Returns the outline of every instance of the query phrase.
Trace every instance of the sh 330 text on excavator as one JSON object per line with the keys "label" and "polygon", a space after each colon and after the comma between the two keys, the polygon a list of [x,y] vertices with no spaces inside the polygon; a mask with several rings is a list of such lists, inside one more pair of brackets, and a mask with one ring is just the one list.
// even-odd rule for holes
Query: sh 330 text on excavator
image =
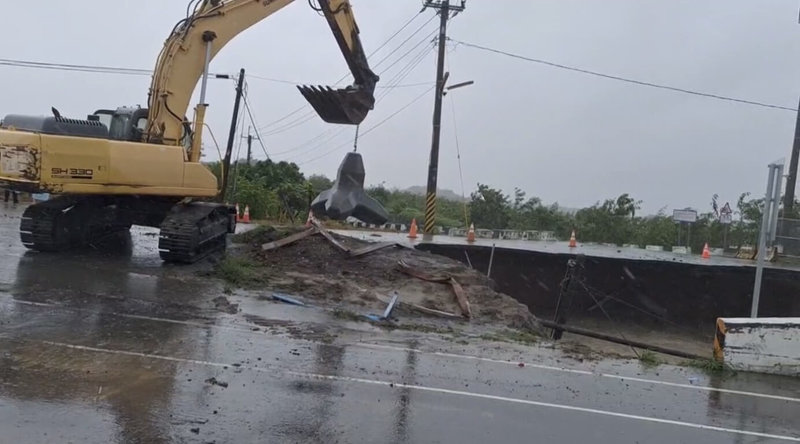
{"label": "sh 330 text on excavator", "polygon": [[[52,117],[7,115],[0,124],[0,187],[25,192],[47,192],[55,195],[52,199],[29,206],[23,214],[20,226],[21,241],[28,248],[40,251],[63,251],[89,244],[95,239],[138,225],[160,228],[159,251],[163,261],[190,263],[225,247],[227,234],[236,230],[235,210],[229,205],[212,201],[219,195],[218,180],[201,161],[202,132],[207,106],[205,100],[210,61],[230,41],[240,33],[290,4],[294,0],[191,0],[186,17],[176,24],[166,41],[155,66],[148,98],[148,108],[128,107],[96,111],[85,120],[62,117],[54,107]],[[353,85],[336,90],[329,87],[297,86],[324,122],[337,124],[359,125],[374,106],[374,89],[379,77],[370,70],[350,4],[348,0],[318,0],[318,7],[309,1],[310,6],[324,15],[354,78]],[[200,98],[191,123],[185,116],[197,83],[201,82]]]}

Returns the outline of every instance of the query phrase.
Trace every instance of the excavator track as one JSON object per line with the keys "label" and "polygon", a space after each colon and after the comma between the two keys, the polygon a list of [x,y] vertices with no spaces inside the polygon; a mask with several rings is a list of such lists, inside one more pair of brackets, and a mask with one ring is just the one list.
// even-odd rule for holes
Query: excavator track
{"label": "excavator track", "polygon": [[160,257],[166,262],[193,263],[215,252],[225,250],[228,232],[232,232],[236,225],[232,225],[230,206],[201,202],[192,202],[187,204],[182,203],[175,206],[166,217],[160,227],[159,248]]}
{"label": "excavator track", "polygon": [[51,200],[30,205],[23,214],[20,226],[20,240],[29,249],[46,252],[56,252],[85,246],[104,237],[130,228],[130,223],[118,220],[115,208],[100,198],[88,197],[59,196]]}

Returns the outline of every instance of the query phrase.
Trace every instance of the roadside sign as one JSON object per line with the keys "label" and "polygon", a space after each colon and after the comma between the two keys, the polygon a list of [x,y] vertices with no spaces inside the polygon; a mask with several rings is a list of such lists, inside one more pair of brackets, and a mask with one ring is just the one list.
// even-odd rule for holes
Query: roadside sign
{"label": "roadside sign", "polygon": [[696,222],[697,218],[697,212],[694,210],[686,208],[688,209],[682,209],[678,210],[678,209],[673,210],[673,220],[677,222],[683,222],[692,223]]}
{"label": "roadside sign", "polygon": [[734,213],[733,212],[729,204],[729,203],[726,202],[726,203],[720,211],[721,214],[726,214],[730,215]]}
{"label": "roadside sign", "polygon": [[721,213],[720,215],[719,222],[722,224],[731,224],[732,222],[732,215],[729,213]]}

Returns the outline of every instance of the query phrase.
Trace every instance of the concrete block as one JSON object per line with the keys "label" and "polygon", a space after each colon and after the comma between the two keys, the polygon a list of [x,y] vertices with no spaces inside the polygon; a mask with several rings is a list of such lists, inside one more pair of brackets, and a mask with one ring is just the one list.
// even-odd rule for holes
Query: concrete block
{"label": "concrete block", "polygon": [[645,248],[646,250],[651,251],[663,251],[663,247],[662,246],[652,245],[646,245]]}
{"label": "concrete block", "polygon": [[688,254],[691,252],[684,246],[673,246],[672,248],[672,252],[678,254]]}
{"label": "concrete block", "polygon": [[716,359],[738,370],[753,372],[796,376],[800,376],[800,318],[718,318],[714,342],[714,354]]}

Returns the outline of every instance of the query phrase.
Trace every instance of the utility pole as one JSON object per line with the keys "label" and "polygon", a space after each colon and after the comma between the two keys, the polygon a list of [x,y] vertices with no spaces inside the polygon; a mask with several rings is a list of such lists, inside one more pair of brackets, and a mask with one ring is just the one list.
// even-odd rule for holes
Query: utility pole
{"label": "utility pole", "polygon": [[437,1],[427,0],[424,5],[425,9],[429,8],[438,9],[440,17],[440,26],[438,42],[438,55],[436,79],[436,87],[433,120],[433,127],[432,142],[429,165],[426,200],[425,219],[423,230],[423,240],[432,240],[436,217],[436,202],[441,125],[442,101],[446,79],[444,71],[447,33],[447,24],[451,10],[457,13],[465,10],[465,0],[462,0],[460,6],[451,5],[449,0],[441,0]]}
{"label": "utility pole", "polygon": [[252,153],[252,146],[253,140],[262,140],[258,137],[254,137],[251,132],[252,132],[252,126],[248,126],[248,132],[247,136],[243,136],[241,137],[247,140],[247,165],[251,165]]}
{"label": "utility pole", "polygon": [[790,161],[784,197],[784,218],[793,218],[793,208],[798,169],[798,157],[800,157],[800,110],[798,110],[795,131],[792,151]]}
{"label": "utility pole", "polygon": [[234,108],[232,116],[232,120],[224,159],[222,167],[223,177],[223,181],[220,195],[219,197],[220,201],[224,201],[226,197],[227,187],[229,182],[231,157],[238,120],[238,117],[243,90],[245,75],[245,70],[243,67],[240,71],[237,84]]}

